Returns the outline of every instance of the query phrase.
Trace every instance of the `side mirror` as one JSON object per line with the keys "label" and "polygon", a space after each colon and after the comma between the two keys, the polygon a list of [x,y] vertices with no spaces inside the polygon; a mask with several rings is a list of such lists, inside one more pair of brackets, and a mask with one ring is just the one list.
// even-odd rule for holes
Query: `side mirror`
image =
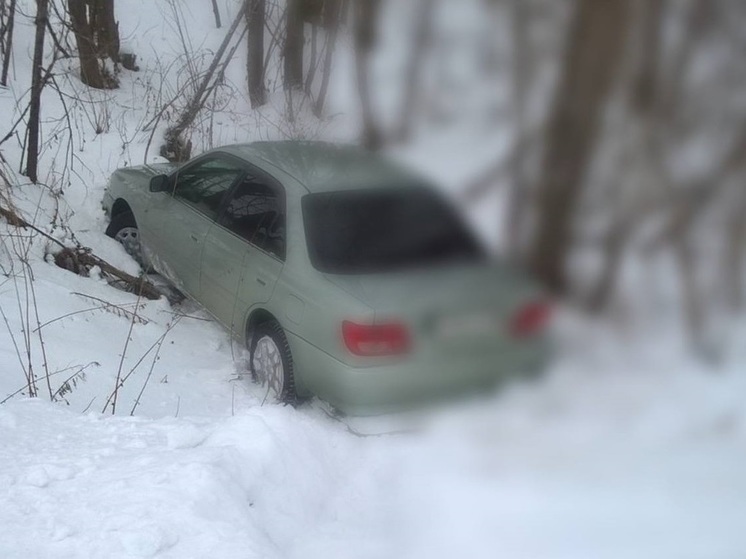
{"label": "side mirror", "polygon": [[149,184],[149,189],[151,193],[163,192],[167,192],[169,189],[169,177],[166,175],[157,175],[152,177]]}

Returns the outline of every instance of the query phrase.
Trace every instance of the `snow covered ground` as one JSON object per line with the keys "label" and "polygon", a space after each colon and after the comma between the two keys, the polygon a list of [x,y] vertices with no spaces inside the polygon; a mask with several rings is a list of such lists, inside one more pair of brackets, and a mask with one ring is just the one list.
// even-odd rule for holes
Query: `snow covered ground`
{"label": "snow covered ground", "polygon": [[[520,386],[482,402],[437,412],[412,433],[359,438],[312,406],[297,410],[247,401],[228,414],[152,419],[81,414],[41,401],[16,401],[0,407],[2,442],[0,449],[0,557],[311,557],[708,558],[739,558],[746,543],[746,476],[746,418],[741,401],[745,382],[735,374],[714,379],[684,368],[667,372],[620,369],[601,373],[589,367],[559,369],[538,385]],[[192,392],[202,388],[195,379]]]}
{"label": "snow covered ground", "polygon": [[[264,393],[245,378],[245,353],[192,302],[144,301],[108,285],[96,270],[86,279],[56,267],[47,255],[55,247],[41,237],[0,223],[0,310],[0,417],[0,558],[112,558],[459,557],[525,559],[737,559],[746,550],[746,352],[738,343],[746,329],[732,330],[733,347],[716,371],[689,359],[667,323],[631,318],[623,329],[562,311],[557,319],[558,359],[542,379],[415,417],[340,421],[328,416],[317,401],[296,409],[264,403]],[[84,100],[69,111],[75,125],[71,150],[56,118],[65,113],[58,94],[46,90],[42,178],[49,188],[27,185],[15,174],[12,200],[27,218],[67,243],[75,238],[115,265],[136,274],[138,266],[103,232],[106,222],[99,206],[106,178],[115,167],[156,160],[148,131],[139,130],[156,108],[147,101],[162,81],[174,90],[179,72],[160,76],[168,61],[181,57],[167,3],[144,1],[120,13],[122,35],[140,57],[141,73],[123,73],[120,91],[87,93],[74,75],[74,63],[61,62],[58,80],[64,90]],[[506,147],[504,134],[471,128],[425,139],[398,155],[448,186]],[[228,142],[282,136],[272,123],[272,107],[261,117],[244,111],[246,100],[226,89],[212,118],[195,132],[196,150]],[[16,81],[0,94],[1,133],[24,109],[31,19],[23,16],[17,24]],[[195,50],[215,48],[223,33],[212,29],[209,2],[187,4],[183,13]],[[496,243],[499,194],[471,211],[473,220],[486,239]],[[325,137],[344,136],[351,124],[340,116],[318,131]],[[19,168],[20,142],[13,139],[1,148],[11,170]],[[24,374],[31,365],[38,378],[39,399],[26,399]],[[338,83],[329,101],[343,113],[348,83]],[[236,59],[227,80],[242,85],[243,61]],[[126,378],[112,417],[113,390],[118,376]],[[108,114],[109,132],[96,133],[94,124]],[[29,15],[33,1],[18,2]]]}

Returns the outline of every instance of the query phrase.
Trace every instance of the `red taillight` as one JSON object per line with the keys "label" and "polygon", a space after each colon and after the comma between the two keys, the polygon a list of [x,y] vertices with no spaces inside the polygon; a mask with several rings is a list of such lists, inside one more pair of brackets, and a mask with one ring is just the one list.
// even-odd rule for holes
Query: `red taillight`
{"label": "red taillight", "polygon": [[509,331],[512,336],[516,338],[527,338],[538,334],[543,331],[549,321],[552,311],[552,304],[546,301],[535,301],[524,305],[517,310],[513,315],[509,324]]}
{"label": "red taillight", "polygon": [[344,320],[342,327],[343,340],[348,350],[355,355],[362,356],[375,356],[396,355],[406,353],[410,347],[410,340],[408,332],[404,325],[395,323],[372,325],[363,325]]}

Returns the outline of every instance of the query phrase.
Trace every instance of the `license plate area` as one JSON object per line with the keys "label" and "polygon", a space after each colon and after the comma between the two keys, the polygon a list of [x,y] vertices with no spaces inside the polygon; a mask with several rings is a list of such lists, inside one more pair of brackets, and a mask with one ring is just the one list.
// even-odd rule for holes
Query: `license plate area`
{"label": "license plate area", "polygon": [[487,311],[474,311],[471,312],[439,316],[434,322],[433,334],[436,339],[443,341],[459,341],[482,340],[496,337],[500,328],[500,322],[496,313]]}

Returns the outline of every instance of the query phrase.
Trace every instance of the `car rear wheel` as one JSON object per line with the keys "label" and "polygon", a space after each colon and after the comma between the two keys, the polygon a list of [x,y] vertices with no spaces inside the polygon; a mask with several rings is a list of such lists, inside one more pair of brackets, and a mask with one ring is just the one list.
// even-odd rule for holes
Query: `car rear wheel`
{"label": "car rear wheel", "polygon": [[273,320],[261,324],[257,326],[251,337],[250,350],[250,367],[253,379],[262,386],[266,388],[265,401],[267,400],[294,405],[298,402],[295,387],[293,362],[286,336],[280,325]]}
{"label": "car rear wheel", "polygon": [[143,260],[139,232],[134,216],[131,212],[124,212],[114,216],[111,221],[106,231],[107,235],[122,244],[126,252],[141,264],[143,264]]}

